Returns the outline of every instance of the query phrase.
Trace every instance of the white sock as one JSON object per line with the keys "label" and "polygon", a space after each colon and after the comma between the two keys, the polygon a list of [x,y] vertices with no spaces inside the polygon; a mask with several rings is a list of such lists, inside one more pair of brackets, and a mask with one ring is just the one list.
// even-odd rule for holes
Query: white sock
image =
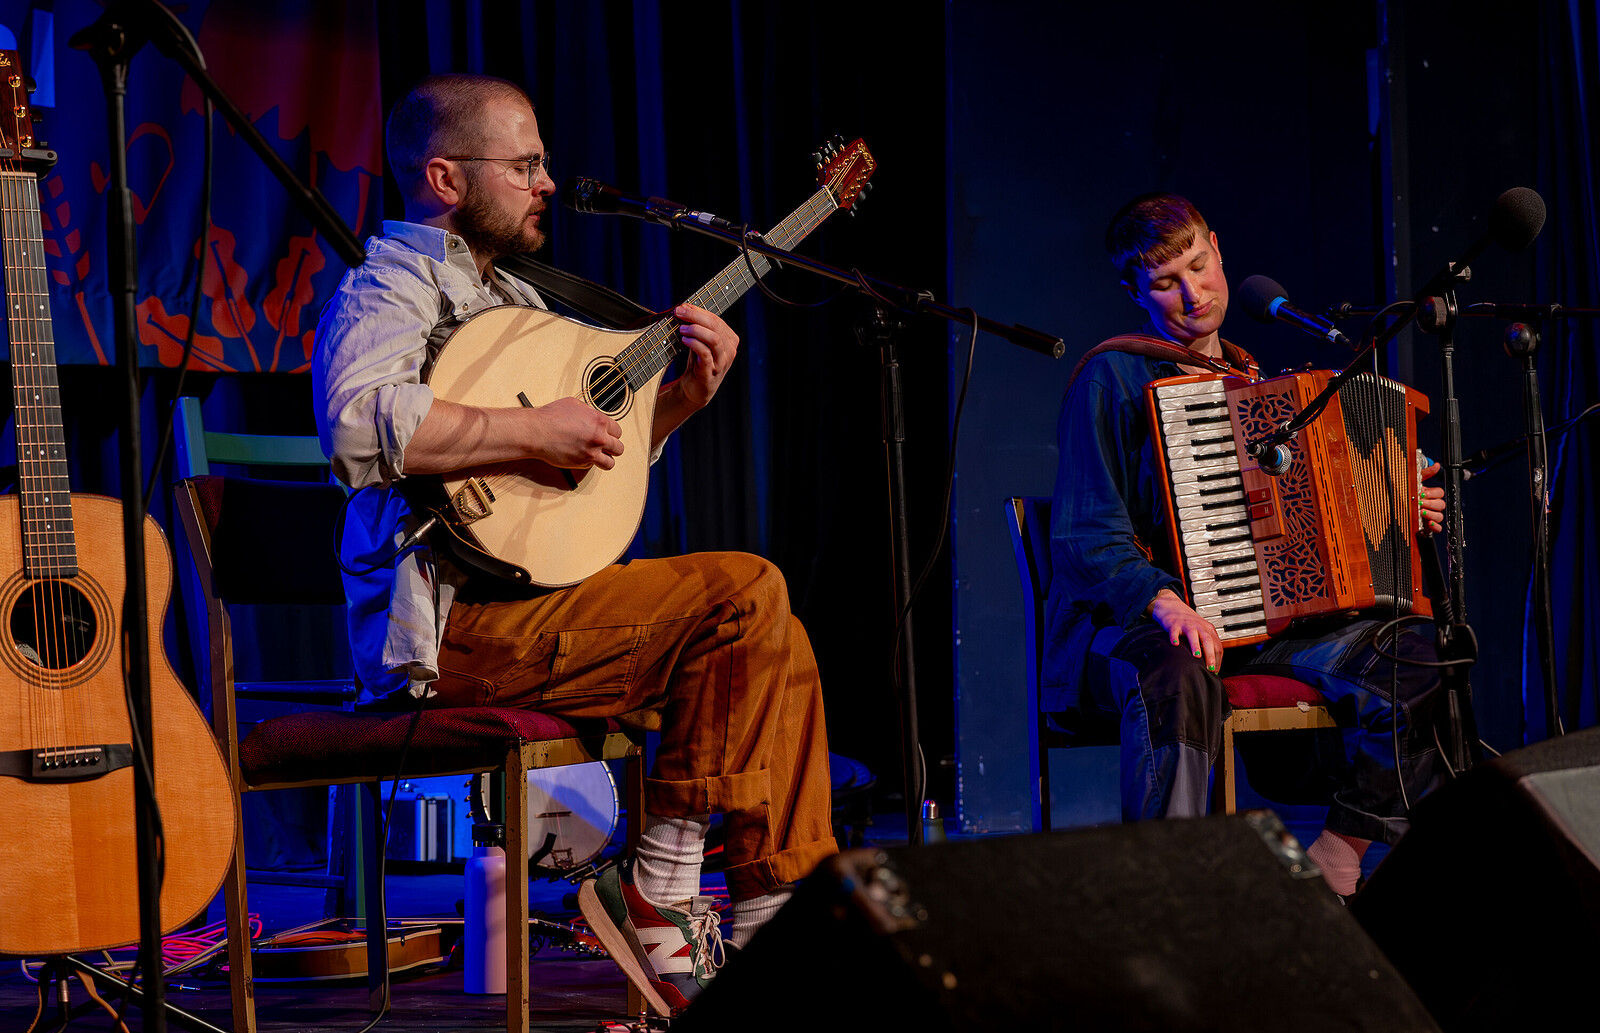
{"label": "white sock", "polygon": [[674,904],[699,895],[705,840],[709,824],[709,814],[703,814],[682,818],[666,818],[646,816],[637,848],[634,874],[636,887],[645,898],[657,904]]}
{"label": "white sock", "polygon": [[726,938],[729,943],[741,949],[746,946],[756,931],[776,914],[779,909],[793,896],[794,884],[788,884],[761,896],[732,902],[730,909],[731,929]]}
{"label": "white sock", "polygon": [[1307,851],[1308,858],[1322,870],[1325,880],[1334,892],[1346,896],[1355,893],[1361,873],[1361,859],[1372,841],[1348,836],[1325,829]]}

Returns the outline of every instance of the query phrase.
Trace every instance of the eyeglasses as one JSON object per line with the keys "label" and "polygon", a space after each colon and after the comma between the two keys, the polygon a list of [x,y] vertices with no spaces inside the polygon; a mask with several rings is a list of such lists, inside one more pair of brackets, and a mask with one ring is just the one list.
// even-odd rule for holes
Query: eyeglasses
{"label": "eyeglasses", "polygon": [[507,158],[450,156],[445,160],[468,162],[474,161],[504,163],[507,178],[513,183],[521,185],[522,189],[531,190],[540,170],[543,169],[548,177],[550,168],[550,153],[530,158]]}

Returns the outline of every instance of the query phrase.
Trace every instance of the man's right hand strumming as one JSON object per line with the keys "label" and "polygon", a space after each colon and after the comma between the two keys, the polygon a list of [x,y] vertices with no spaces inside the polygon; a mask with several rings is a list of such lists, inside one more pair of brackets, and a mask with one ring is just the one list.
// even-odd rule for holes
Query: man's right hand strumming
{"label": "man's right hand strumming", "polygon": [[581,469],[592,466],[609,470],[623,451],[620,425],[577,397],[566,397],[534,408],[481,408],[435,398],[427,416],[414,434],[406,450],[406,473],[447,473],[484,463],[538,459],[560,468]]}

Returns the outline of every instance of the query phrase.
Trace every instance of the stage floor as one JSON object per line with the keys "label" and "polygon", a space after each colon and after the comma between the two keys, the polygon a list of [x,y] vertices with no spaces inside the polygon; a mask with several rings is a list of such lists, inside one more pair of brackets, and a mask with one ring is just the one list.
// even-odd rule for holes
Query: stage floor
{"label": "stage floor", "polygon": [[[622,974],[609,959],[563,950],[554,937],[531,959],[531,1020],[534,1030],[592,1031],[603,1021],[625,1018],[626,990]],[[394,978],[391,1013],[375,1028],[379,1031],[463,1031],[504,1029],[504,997],[465,994],[460,966],[402,974]],[[368,1021],[365,983],[258,982],[256,988],[258,1022],[263,1030],[302,1033],[357,1033]],[[386,880],[388,912],[392,917],[453,916],[464,891],[460,870],[390,874]],[[322,918],[322,890],[251,884],[250,909],[260,917],[267,935]],[[218,977],[202,978],[186,975],[168,993],[168,1001],[223,1030],[233,1029],[226,981]],[[0,958],[0,1033],[20,1033],[28,1028],[37,1007],[37,986],[22,974],[19,958]],[[560,881],[535,878],[530,885],[530,910],[561,922],[576,916],[575,887]],[[116,1031],[112,1018],[74,981],[71,995],[72,1015],[67,1031]],[[905,844],[905,819],[901,813],[880,811],[864,827],[865,845],[889,847]],[[1309,842],[1320,826],[1320,811],[1294,813],[1283,812],[1292,831]],[[37,1030],[61,1029],[53,1001]],[[141,1012],[129,1009],[128,1028],[135,1031],[146,1028]],[[708,874],[703,890],[720,891],[720,878]],[[178,1020],[169,1020],[169,1030],[185,1029]],[[213,905],[211,918],[221,919],[220,904]]]}

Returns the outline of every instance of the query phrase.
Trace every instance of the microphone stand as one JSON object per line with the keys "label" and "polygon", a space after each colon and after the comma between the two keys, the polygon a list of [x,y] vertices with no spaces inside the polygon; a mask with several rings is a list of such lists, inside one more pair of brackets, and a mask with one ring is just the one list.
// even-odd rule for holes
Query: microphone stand
{"label": "microphone stand", "polygon": [[[1266,452],[1280,448],[1321,413],[1329,399],[1361,368],[1365,360],[1415,318],[1421,330],[1439,336],[1443,377],[1443,420],[1441,467],[1445,475],[1445,531],[1450,570],[1444,596],[1435,607],[1436,644],[1440,659],[1446,663],[1441,675],[1446,694],[1450,761],[1453,770],[1461,772],[1482,758],[1467,672],[1479,652],[1475,634],[1465,620],[1463,515],[1460,488],[1463,481],[1460,436],[1459,403],[1455,392],[1453,366],[1454,349],[1453,330],[1458,311],[1453,282],[1470,278],[1470,270],[1463,260],[1454,262],[1430,281],[1411,307],[1377,333],[1340,373],[1303,410],[1277,430],[1247,445],[1247,453],[1267,467]],[[1431,549],[1424,553],[1425,569],[1430,559]],[[1349,314],[1349,306],[1339,310],[1338,315]],[[1439,297],[1427,292],[1443,290]]]}
{"label": "microphone stand", "polygon": [[358,242],[319,192],[304,186],[206,72],[175,28],[182,24],[156,0],[118,0],[97,21],[71,37],[72,48],[87,51],[100,68],[107,106],[110,177],[108,191],[108,261],[113,294],[113,335],[125,380],[126,410],[121,439],[126,581],[122,628],[130,718],[134,743],[143,744],[134,766],[135,841],[137,854],[142,1003],[147,1032],[165,1033],[170,1005],[166,1002],[160,914],[160,848],[156,832],[158,813],[154,792],[155,764],[151,729],[147,586],[143,530],[145,516],[139,412],[141,389],[135,315],[138,289],[136,240],[126,155],[126,103],[129,63],[140,48],[149,40],[179,63],[234,128],[259,152],[279,179],[290,185],[292,198],[346,260],[358,265],[365,255]]}
{"label": "microphone stand", "polygon": [[856,327],[857,339],[864,345],[877,344],[880,354],[884,441],[890,501],[890,529],[899,638],[895,642],[902,660],[901,729],[908,843],[915,846],[923,843],[922,796],[925,789],[918,721],[911,613],[911,577],[903,453],[905,421],[898,352],[899,337],[904,325],[894,314],[931,313],[952,322],[972,326],[1056,359],[1065,354],[1063,339],[1019,324],[1009,326],[935,301],[931,293],[914,291],[854,270],[845,270],[768,244],[756,233],[741,234],[692,219],[673,218],[661,224],[691,231],[764,256],[783,266],[796,268],[852,287],[872,303],[873,313]]}
{"label": "microphone stand", "polygon": [[[1441,465],[1444,473],[1446,550],[1448,562],[1447,602],[1436,616],[1437,648],[1441,660],[1451,664],[1442,670],[1442,684],[1446,691],[1452,769],[1459,772],[1482,759],[1467,669],[1477,656],[1478,646],[1475,634],[1466,622],[1464,563],[1464,518],[1461,500],[1463,479],[1459,405],[1454,379],[1454,327],[1459,312],[1453,280],[1471,277],[1465,264],[1454,266],[1447,275],[1451,282],[1442,295],[1421,298],[1415,317],[1420,330],[1439,338],[1444,422],[1441,434]],[[1442,278],[1436,276],[1429,288]]]}
{"label": "microphone stand", "polygon": [[[1565,734],[1554,663],[1554,615],[1550,595],[1548,502],[1550,490],[1546,435],[1534,356],[1550,325],[1557,319],[1600,318],[1600,308],[1568,308],[1558,304],[1505,304],[1486,302],[1466,306],[1457,315],[1531,321],[1535,326],[1514,323],[1508,327],[1502,343],[1508,355],[1519,360],[1522,372],[1522,404],[1526,431],[1518,439],[1483,450],[1462,462],[1462,481],[1482,474],[1519,446],[1527,453],[1533,542],[1530,590],[1535,629],[1534,634],[1543,692],[1547,734],[1553,736]],[[1334,317],[1370,315],[1378,311],[1345,304],[1333,310]]]}
{"label": "microphone stand", "polygon": [[1530,513],[1533,533],[1531,592],[1536,646],[1544,697],[1547,736],[1564,735],[1553,660],[1554,654],[1553,610],[1550,592],[1548,521],[1548,462],[1541,400],[1534,357],[1542,336],[1539,331],[1522,323],[1513,323],[1506,330],[1503,342],[1507,354],[1518,359],[1522,370],[1523,404],[1529,484]]}

